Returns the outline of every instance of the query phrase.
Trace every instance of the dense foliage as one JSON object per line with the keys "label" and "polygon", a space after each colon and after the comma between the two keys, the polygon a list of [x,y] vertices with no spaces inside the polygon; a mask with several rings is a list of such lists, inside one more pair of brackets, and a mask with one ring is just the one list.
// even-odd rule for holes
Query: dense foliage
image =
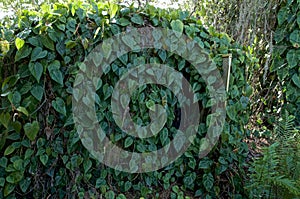
{"label": "dense foliage", "polygon": [[270,137],[269,141],[271,145],[263,150],[262,157],[254,160],[250,168],[250,179],[247,187],[251,198],[299,198],[300,194],[300,186],[299,175],[300,166],[299,162],[300,154],[300,129],[294,127],[299,125],[300,119],[299,92],[300,87],[299,83],[300,55],[299,46],[300,30],[300,1],[291,1],[281,3],[277,16],[277,26],[274,36],[274,42],[272,58],[272,64],[270,68],[270,76],[266,77],[267,86],[263,88],[261,93],[266,96],[263,102],[265,105],[265,112],[261,114],[265,120],[258,123],[268,124],[268,128],[265,128],[266,132],[271,129]]}
{"label": "dense foliage", "polygon": [[247,184],[247,188],[249,189],[249,193],[250,198],[296,198],[300,196],[300,133],[299,129],[296,129],[294,124],[295,116],[289,115],[286,110],[279,120],[273,133],[275,137],[270,146],[263,149],[263,156],[254,161],[249,169],[250,179]]}
{"label": "dense foliage", "polygon": [[299,126],[300,122],[300,56],[300,1],[289,1],[282,5],[278,13],[278,25],[275,34],[274,39],[276,43],[273,55],[273,61],[272,66],[270,70],[275,74],[274,78],[274,82],[278,83],[279,87],[277,90],[280,95],[282,92],[282,97],[278,99],[282,99],[283,108],[288,110],[289,113],[293,114],[296,118],[296,122]]}
{"label": "dense foliage", "polygon": [[[252,92],[247,80],[256,61],[225,34],[216,33],[212,30],[208,31],[201,26],[201,22],[189,16],[187,12],[172,10],[163,10],[148,6],[143,8],[125,7],[106,3],[90,4],[78,3],[45,5],[38,11],[24,11],[10,27],[1,26],[1,62],[0,69],[1,93],[0,126],[0,197],[15,198],[15,197],[60,198],[88,197],[123,198],[143,197],[156,198],[183,198],[186,194],[192,197],[215,198],[245,198],[244,185],[244,168],[249,146],[242,141],[250,133],[244,127],[249,121],[249,98]],[[131,112],[136,122],[147,123],[149,119],[147,107],[153,102],[167,104],[168,122],[160,135],[143,141],[133,139],[117,128],[110,113],[110,103],[112,90],[118,78],[132,67],[144,63],[164,63],[183,73],[190,82],[198,97],[199,103],[203,110],[203,115],[195,142],[183,156],[169,166],[158,171],[140,174],[130,174],[109,168],[93,159],[81,143],[72,120],[72,87],[79,65],[94,47],[106,38],[127,30],[132,26],[137,27],[153,26],[174,29],[181,31],[204,47],[221,70],[224,54],[232,54],[232,70],[228,95],[226,124],[220,140],[215,148],[203,159],[198,158],[200,141],[207,131],[206,120],[209,116],[211,103],[203,80],[190,64],[175,54],[162,50],[151,49],[139,52],[131,52],[117,59],[105,73],[97,93],[99,98],[97,102],[99,119],[103,128],[107,129],[110,139],[128,150],[152,151],[170,141],[176,128],[176,120],[181,116],[176,113],[178,106],[176,100],[170,91],[158,86],[143,87],[131,100]]]}

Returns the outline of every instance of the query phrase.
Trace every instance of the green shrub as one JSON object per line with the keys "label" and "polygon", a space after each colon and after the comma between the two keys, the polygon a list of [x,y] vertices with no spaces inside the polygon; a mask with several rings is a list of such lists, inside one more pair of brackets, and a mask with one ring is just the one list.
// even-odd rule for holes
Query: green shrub
{"label": "green shrub", "polygon": [[300,157],[300,131],[294,127],[294,123],[295,117],[288,114],[286,111],[275,126],[276,127],[273,134],[275,142],[270,146],[264,149],[263,156],[255,160],[252,164],[249,170],[251,174],[249,182],[247,186],[249,190],[251,198],[298,198],[300,195]]}
{"label": "green shrub", "polygon": [[[52,198],[83,197],[97,198],[101,196],[108,198],[140,197],[159,198],[180,195],[184,192],[191,196],[211,198],[229,197],[242,198],[245,194],[243,186],[244,175],[243,168],[248,151],[247,144],[242,141],[249,132],[244,128],[250,118],[248,105],[252,90],[247,81],[255,61],[250,54],[246,53],[226,35],[206,30],[201,26],[201,22],[189,17],[187,12],[172,10],[163,10],[148,6],[144,8],[125,7],[104,3],[92,4],[78,3],[45,5],[37,12],[24,10],[22,14],[15,19],[15,23],[9,28],[1,27],[2,50],[9,41],[10,46],[9,51],[1,50],[1,77],[0,142],[0,196],[9,198],[20,197]],[[174,20],[183,25],[183,32],[209,52],[211,57],[220,69],[222,68],[222,55],[231,53],[233,57],[232,62],[232,70],[228,95],[226,124],[220,140],[208,156],[202,159],[198,158],[200,141],[207,131],[206,119],[210,112],[209,96],[203,80],[190,64],[178,56],[170,52],[152,49],[139,52],[131,52],[115,61],[102,78],[102,85],[97,93],[99,98],[97,111],[102,126],[113,141],[132,150],[141,146],[140,151],[152,150],[165,144],[165,140],[171,140],[176,125],[172,121],[179,117],[175,113],[178,106],[173,95],[158,86],[145,87],[144,91],[136,94],[144,97],[132,98],[131,113],[136,115],[135,120],[145,122],[149,121],[149,116],[140,111],[146,110],[147,104],[151,99],[161,104],[163,100],[163,92],[167,92],[168,120],[164,130],[164,140],[160,136],[142,140],[128,141],[125,133],[120,131],[116,126],[110,112],[111,91],[121,74],[133,66],[143,63],[159,63],[166,64],[183,73],[190,82],[198,96],[199,103],[203,110],[203,117],[199,125],[199,132],[193,145],[178,159],[170,165],[158,171],[140,174],[131,174],[111,169],[93,159],[81,143],[72,121],[72,88],[79,65],[94,47],[105,39],[134,27],[152,26],[172,29],[172,24]]]}

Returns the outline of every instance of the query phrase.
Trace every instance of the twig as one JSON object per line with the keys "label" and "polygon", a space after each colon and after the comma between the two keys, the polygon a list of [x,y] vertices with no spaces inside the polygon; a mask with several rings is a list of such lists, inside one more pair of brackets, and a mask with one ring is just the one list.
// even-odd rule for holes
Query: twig
{"label": "twig", "polygon": [[47,99],[45,99],[41,105],[34,111],[29,115],[31,116],[35,113],[40,109],[44,106],[43,105],[47,102]]}

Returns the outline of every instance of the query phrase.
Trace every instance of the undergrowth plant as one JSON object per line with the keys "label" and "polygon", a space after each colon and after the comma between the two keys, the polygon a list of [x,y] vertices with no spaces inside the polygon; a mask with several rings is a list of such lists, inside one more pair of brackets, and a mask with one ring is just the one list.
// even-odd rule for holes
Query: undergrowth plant
{"label": "undergrowth plant", "polygon": [[263,156],[255,160],[252,164],[249,170],[251,172],[250,176],[250,180],[247,186],[251,198],[300,198],[300,131],[295,126],[295,116],[290,115],[286,110],[276,124],[273,132],[274,140],[272,144],[268,147],[264,148],[263,152]]}

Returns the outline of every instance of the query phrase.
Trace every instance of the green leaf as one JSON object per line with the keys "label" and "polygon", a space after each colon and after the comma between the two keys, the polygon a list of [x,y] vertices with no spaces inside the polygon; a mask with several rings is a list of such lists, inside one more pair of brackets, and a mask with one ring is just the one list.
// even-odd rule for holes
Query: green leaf
{"label": "green leaf", "polygon": [[245,90],[244,94],[245,94],[246,97],[250,97],[251,96],[253,92],[253,88],[249,85],[247,83]]}
{"label": "green leaf", "polygon": [[75,47],[77,44],[77,42],[75,41],[70,40],[65,42],[66,46],[67,49],[71,49]]}
{"label": "green leaf", "polygon": [[129,20],[125,18],[121,18],[117,20],[117,24],[121,25],[122,26],[127,26],[131,24]]}
{"label": "green leaf", "polygon": [[3,187],[5,183],[5,178],[1,177],[0,178],[0,187]]}
{"label": "green leaf", "polygon": [[39,131],[40,127],[39,128],[39,123],[36,121],[32,122],[34,123],[28,123],[24,125],[24,127],[25,135],[30,139],[28,140],[34,141]]}
{"label": "green leaf", "polygon": [[201,153],[206,151],[207,149],[208,151],[209,145],[210,147],[209,140],[206,138],[202,138],[200,141],[200,147],[199,152]]}
{"label": "green leaf", "polygon": [[162,35],[162,31],[159,29],[155,29],[152,31],[152,35],[156,41],[159,41],[161,39]]}
{"label": "green leaf", "polygon": [[109,191],[105,193],[105,198],[108,199],[115,199],[115,193],[113,191]]}
{"label": "green leaf", "polygon": [[31,180],[28,176],[25,180],[25,178],[21,180],[19,184],[20,186],[21,191],[24,193],[26,192],[30,185],[31,181]]}
{"label": "green leaf", "polygon": [[278,28],[275,32],[274,36],[274,40],[275,40],[277,44],[282,41],[285,37],[286,33],[286,30],[283,28]]}
{"label": "green leaf", "polygon": [[51,79],[55,81],[61,85],[63,86],[63,75],[61,71],[60,70],[60,62],[56,60],[55,61],[51,63],[48,67],[48,69]]}
{"label": "green leaf", "polygon": [[144,23],[143,19],[140,15],[136,14],[135,14],[131,17],[131,21],[136,24],[141,25],[145,24]]}
{"label": "green leaf", "polygon": [[163,128],[163,129],[160,133],[160,140],[163,146],[164,146],[167,140],[168,136],[168,132],[167,128]]}
{"label": "green leaf", "polygon": [[9,101],[16,106],[17,104],[18,106],[21,100],[21,95],[18,91],[14,91],[14,92],[9,94],[8,97]]}
{"label": "green leaf", "polygon": [[13,162],[14,169],[15,168],[17,170],[21,171],[23,168],[24,170],[23,161],[22,159],[19,159]]}
{"label": "green leaf", "polygon": [[28,112],[25,107],[18,107],[17,110],[18,111],[26,115],[27,117],[29,115]]}
{"label": "green leaf", "polygon": [[237,111],[235,107],[236,106],[227,106],[227,111],[226,112],[230,119],[237,122],[238,121],[236,115],[237,117]]}
{"label": "green leaf", "polygon": [[[22,124],[18,121],[14,121],[16,122],[12,122],[11,126],[12,126],[14,130],[18,133],[20,133],[20,132],[22,128]],[[28,110],[24,111],[26,110],[23,111],[25,112]]]}
{"label": "green leaf", "polygon": [[290,37],[290,41],[293,45],[294,46],[298,46],[299,48],[300,44],[300,30],[295,30],[291,33]]}
{"label": "green leaf", "polygon": [[[126,199],[126,196],[123,194],[119,194],[116,199]],[[140,199],[145,199],[141,197]]]}
{"label": "green leaf", "polygon": [[29,46],[24,46],[24,47],[20,49],[20,50],[16,52],[15,59],[16,62],[24,58],[29,56],[32,50],[32,48],[27,47]]}
{"label": "green leaf", "polygon": [[175,33],[177,37],[180,37],[182,35],[183,31],[183,29],[184,25],[182,21],[177,19],[178,20],[173,20],[171,23],[172,30],[176,31]]}
{"label": "green leaf", "polygon": [[178,131],[176,137],[177,138],[173,140],[174,146],[176,151],[179,152],[182,148],[185,142],[186,142],[186,138],[182,132]]}
{"label": "green leaf", "polygon": [[110,15],[110,19],[114,18],[118,10],[118,5],[116,4],[110,4],[110,10],[109,11]]}
{"label": "green leaf", "polygon": [[14,172],[10,174],[10,175],[6,177],[6,181],[12,184],[16,184],[17,183],[23,179],[23,173],[22,173],[18,171],[16,172]]}
{"label": "green leaf", "polygon": [[299,53],[295,50],[289,50],[286,57],[288,62],[289,66],[292,68],[296,66],[297,66],[300,54],[300,53]]}
{"label": "green leaf", "polygon": [[135,44],[136,46],[136,42],[131,36],[127,35],[125,35],[121,38],[122,40],[126,45],[132,49],[134,49]]}
{"label": "green leaf", "polygon": [[0,165],[2,168],[6,168],[8,160],[6,157],[2,157],[1,159],[0,157]]}
{"label": "green leaf", "polygon": [[190,187],[193,186],[194,182],[196,178],[196,173],[192,172],[194,173],[190,173],[189,175],[185,176],[183,180],[184,184],[186,187]]}
{"label": "green leaf", "polygon": [[126,181],[124,185],[124,191],[126,192],[132,187],[132,183],[130,181]]}
{"label": "green leaf", "polygon": [[0,118],[0,123],[6,128],[8,128],[8,125],[10,121],[10,114],[8,113],[3,113],[5,112],[1,113]]}
{"label": "green leaf", "polygon": [[56,27],[60,30],[65,31],[65,24],[56,24]]}
{"label": "green leaf", "polygon": [[125,109],[127,108],[128,103],[130,100],[129,96],[126,94],[122,94],[120,98],[122,107]]}
{"label": "green leaf", "polygon": [[155,102],[152,100],[148,100],[146,103],[146,107],[150,110],[155,111]]}
{"label": "green leaf", "polygon": [[60,42],[56,43],[56,49],[58,53],[62,56],[64,56],[66,49],[64,48],[66,48],[63,42]]}
{"label": "green leaf", "polygon": [[43,34],[41,41],[44,46],[52,51],[56,50],[54,48],[54,44],[52,40],[47,36],[44,36]]}
{"label": "green leaf", "polygon": [[16,46],[19,51],[23,46],[24,46],[25,42],[23,39],[17,38],[16,37],[15,44]]}
{"label": "green leaf", "polygon": [[92,166],[92,161],[89,159],[83,162],[84,172],[85,173],[87,173]]}
{"label": "green leaf", "polygon": [[165,62],[167,57],[167,54],[165,50],[159,50],[159,53],[158,51],[159,56],[163,62]]}
{"label": "green leaf", "polygon": [[109,58],[111,54],[112,51],[111,44],[110,44],[107,42],[103,42],[102,47],[102,48],[104,55],[102,55],[106,58]]}
{"label": "green leaf", "polygon": [[13,145],[9,145],[4,152],[5,157],[6,156],[9,155],[14,152],[15,148]]}
{"label": "green leaf", "polygon": [[216,82],[217,78],[214,76],[209,76],[207,79],[208,86],[209,85],[211,85]]}
{"label": "green leaf", "polygon": [[63,101],[64,100],[58,97],[56,97],[56,100],[52,101],[52,105],[55,110],[60,113],[66,116],[66,111],[65,102]]}
{"label": "green leaf", "polygon": [[43,87],[39,86],[41,85],[37,85],[33,87],[30,92],[31,92],[32,95],[39,101],[41,101],[42,97],[43,97],[44,91]]}
{"label": "green leaf", "polygon": [[13,75],[6,78],[5,79],[2,84],[2,91],[6,91],[6,89],[7,89],[14,86],[18,81],[20,79],[20,75],[18,73],[17,75]]}
{"label": "green leaf", "polygon": [[124,145],[125,148],[127,148],[133,144],[133,139],[131,137],[127,137],[125,140]]}
{"label": "green leaf", "polygon": [[294,74],[292,78],[292,80],[297,87],[300,88],[300,77],[296,74]]}
{"label": "green leaf", "polygon": [[200,169],[209,169],[213,163],[214,162],[206,157],[200,161],[198,167]]}
{"label": "green leaf", "polygon": [[42,75],[44,69],[42,64],[38,62],[32,63],[34,62],[30,62],[29,65],[29,70],[33,76],[34,76],[37,81],[38,82],[39,82]]}
{"label": "green leaf", "polygon": [[31,54],[31,61],[33,61],[33,62],[39,59],[43,58],[47,56],[47,51],[45,50],[44,52],[41,47],[37,47],[35,48],[34,48]]}
{"label": "green leaf", "polygon": [[31,149],[27,149],[25,153],[24,160],[25,158],[25,160],[30,158],[33,154],[35,152]]}
{"label": "green leaf", "polygon": [[42,162],[43,165],[46,165],[48,161],[48,155],[46,154],[44,154],[39,157],[41,162]]}
{"label": "green leaf", "polygon": [[28,40],[31,45],[38,47],[42,47],[42,45],[38,37],[35,36],[28,39]]}
{"label": "green leaf", "polygon": [[288,15],[288,11],[287,7],[282,7],[279,11],[277,16],[278,22],[278,24],[279,26],[283,24],[283,21],[284,23],[287,19]]}
{"label": "green leaf", "polygon": [[214,179],[212,174],[210,173],[206,174],[204,174],[203,177],[203,184],[205,188],[207,191],[211,191],[212,188],[214,183]]}
{"label": "green leaf", "polygon": [[218,162],[219,162],[224,165],[227,165],[228,164],[225,158],[223,157],[219,157]]}
{"label": "green leaf", "polygon": [[11,192],[12,193],[15,188],[15,185],[14,185],[10,183],[6,183],[4,188],[4,192],[2,193],[4,193],[4,197],[8,196]]}

